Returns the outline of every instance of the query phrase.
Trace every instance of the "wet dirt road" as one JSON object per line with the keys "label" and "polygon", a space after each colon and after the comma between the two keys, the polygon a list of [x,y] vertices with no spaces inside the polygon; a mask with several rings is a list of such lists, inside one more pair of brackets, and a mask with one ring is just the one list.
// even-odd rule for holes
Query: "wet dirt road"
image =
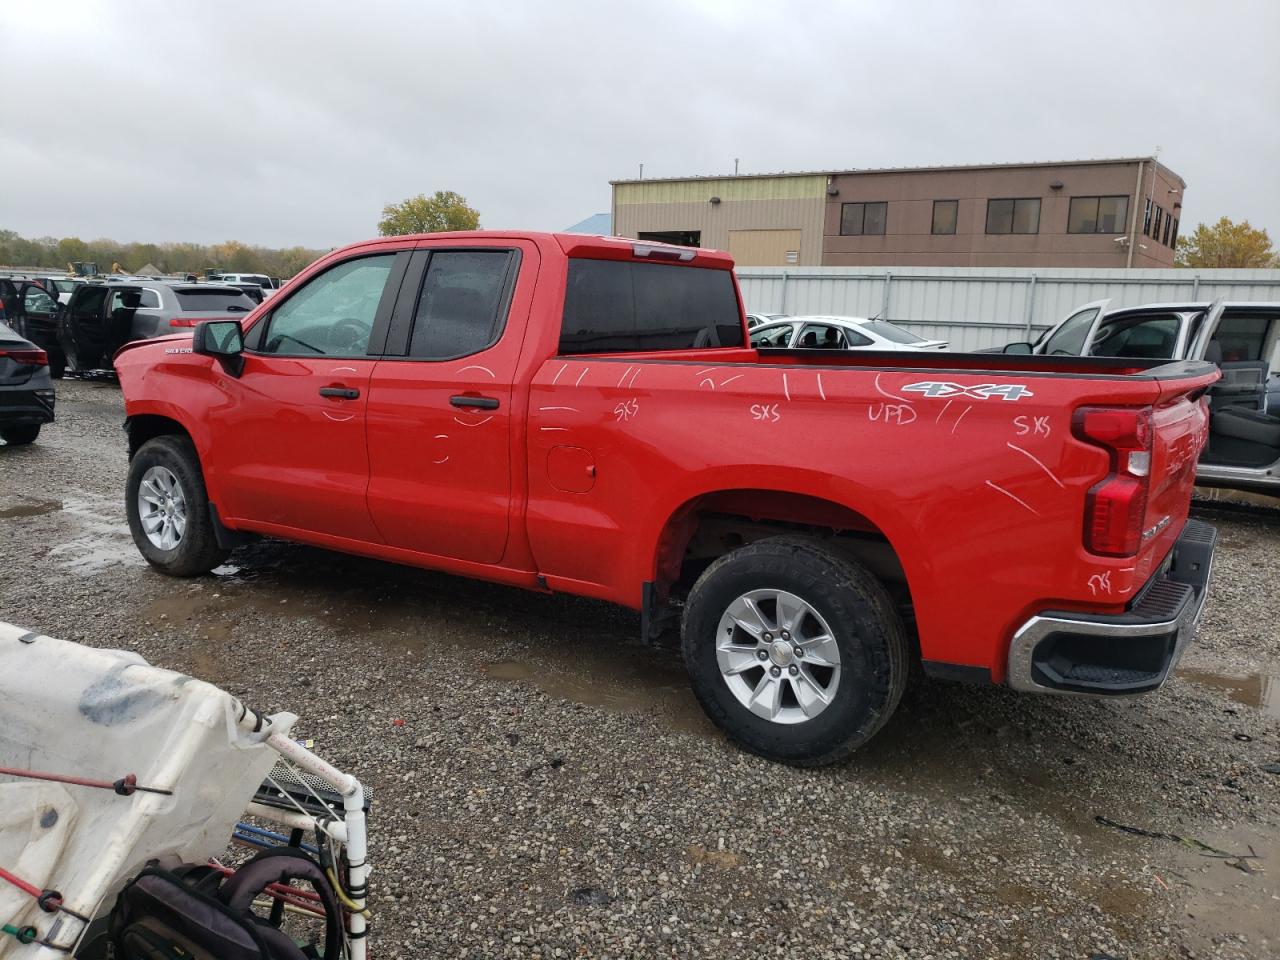
{"label": "wet dirt road", "polygon": [[[300,732],[374,786],[376,956],[1026,957],[1280,957],[1280,765],[1280,668],[1280,513],[1196,508],[1223,535],[1201,635],[1166,690],[1135,700],[1044,699],[915,678],[890,726],[848,765],[821,771],[794,771],[744,755],[721,740],[694,702],[675,653],[639,646],[636,616],[594,602],[539,595],[273,542],[242,548],[213,576],[178,582],[152,573],[131,546],[121,503],[125,456],[118,389],[110,384],[67,382],[59,388],[59,421],[30,449],[0,449],[0,619],[85,643],[134,648],[153,662],[210,679],[265,710],[288,709],[303,716]],[[1127,833],[1113,824],[1185,839]]]}

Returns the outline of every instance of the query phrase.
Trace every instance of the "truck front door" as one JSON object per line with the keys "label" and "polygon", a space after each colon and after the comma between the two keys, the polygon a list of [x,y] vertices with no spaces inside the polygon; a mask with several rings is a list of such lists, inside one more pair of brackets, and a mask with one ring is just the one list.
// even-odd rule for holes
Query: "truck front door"
{"label": "truck front door", "polygon": [[213,368],[227,401],[208,410],[216,438],[208,466],[224,517],[372,543],[381,542],[366,505],[369,465],[365,441],[365,416],[370,376],[375,364],[375,328],[383,335],[409,252],[357,256],[334,265],[306,281],[247,332],[242,375],[233,378]]}
{"label": "truck front door", "polygon": [[524,421],[515,408],[513,387],[537,266],[537,250],[531,242],[494,240],[470,241],[464,246],[424,240],[415,253],[394,312],[383,358],[376,364],[370,381],[367,431],[370,466],[369,505],[374,521],[387,544],[431,555],[482,563],[501,562],[508,537],[512,495],[513,425]]}

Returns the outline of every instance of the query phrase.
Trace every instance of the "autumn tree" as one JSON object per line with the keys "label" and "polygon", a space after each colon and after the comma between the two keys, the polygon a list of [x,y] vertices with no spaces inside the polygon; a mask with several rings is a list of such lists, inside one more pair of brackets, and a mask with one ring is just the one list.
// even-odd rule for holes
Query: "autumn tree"
{"label": "autumn tree", "polygon": [[1177,244],[1176,264],[1180,266],[1202,268],[1235,268],[1268,267],[1276,264],[1276,254],[1266,230],[1253,228],[1247,220],[1237,223],[1224,216],[1212,227],[1200,223],[1191,235],[1179,237]]}
{"label": "autumn tree", "polygon": [[463,230],[473,230],[479,228],[479,212],[468,205],[464,197],[453,191],[438,191],[430,197],[420,194],[398,203],[385,205],[378,226],[379,233],[384,236]]}

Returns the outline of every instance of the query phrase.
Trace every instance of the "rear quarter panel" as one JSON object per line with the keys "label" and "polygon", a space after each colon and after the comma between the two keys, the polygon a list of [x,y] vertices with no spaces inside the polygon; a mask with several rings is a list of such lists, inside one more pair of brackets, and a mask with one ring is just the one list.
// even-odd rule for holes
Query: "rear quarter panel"
{"label": "rear quarter panel", "polygon": [[[1108,471],[1108,454],[1072,436],[1071,415],[1078,404],[1155,404],[1162,388],[1152,380],[1025,373],[986,375],[929,370],[868,370],[788,364],[669,361],[647,358],[564,357],[550,360],[534,375],[530,398],[529,535],[539,567],[553,584],[639,607],[641,584],[655,578],[656,545],[666,524],[682,505],[707,492],[735,489],[792,491],[833,501],[862,514],[886,536],[906,569],[925,659],[986,666],[1002,680],[1008,637],[1029,615],[1047,608],[1119,611],[1150,574],[1185,517],[1183,481],[1162,492],[1178,515],[1136,561],[1096,557],[1082,547],[1085,492]],[[994,382],[1023,387],[1016,400],[965,395],[964,389]],[[959,394],[931,397],[906,388],[929,381],[953,381]],[[563,477],[565,466],[595,473],[578,488]],[[1195,414],[1181,408],[1168,414],[1194,431]]]}

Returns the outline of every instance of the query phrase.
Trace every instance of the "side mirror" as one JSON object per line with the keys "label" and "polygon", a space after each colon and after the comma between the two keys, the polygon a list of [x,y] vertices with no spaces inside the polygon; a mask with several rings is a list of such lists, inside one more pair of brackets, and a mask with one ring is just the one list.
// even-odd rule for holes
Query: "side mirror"
{"label": "side mirror", "polygon": [[1016,342],[1005,345],[1002,352],[1006,354],[1021,354],[1028,355],[1033,353],[1033,345],[1028,342]]}
{"label": "side mirror", "polygon": [[243,345],[243,331],[238,321],[217,321],[203,321],[197,324],[194,330],[192,348],[193,353],[213,357],[217,359],[226,373],[238,378],[244,369]]}

